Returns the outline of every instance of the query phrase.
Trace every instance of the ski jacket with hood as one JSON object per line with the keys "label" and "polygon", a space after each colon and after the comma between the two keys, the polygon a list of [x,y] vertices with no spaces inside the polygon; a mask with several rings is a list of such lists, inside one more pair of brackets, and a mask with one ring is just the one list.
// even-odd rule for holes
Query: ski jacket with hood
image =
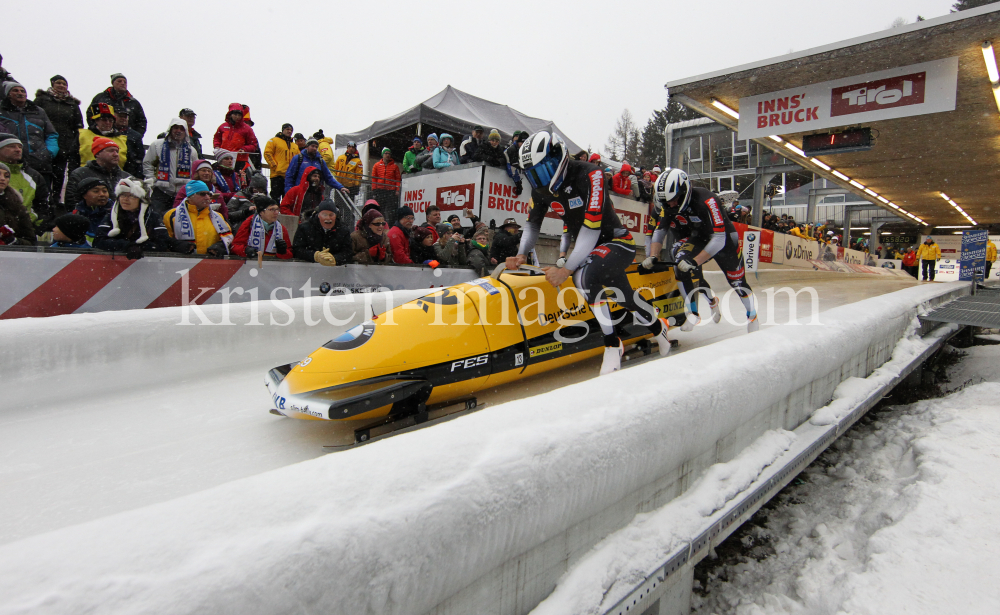
{"label": "ski jacket with hood", "polygon": [[8,131],[16,135],[23,144],[23,159],[34,169],[45,176],[52,172],[52,161],[59,151],[59,135],[43,108],[28,99],[22,108],[17,107],[6,97],[0,104],[0,125],[5,125]]}
{"label": "ski jacket with hood", "polygon": [[318,152],[314,155],[309,155],[308,150],[304,150],[293,157],[286,171],[286,187],[288,186],[288,182],[287,178],[301,178],[301,174],[302,170],[309,166],[315,166],[320,172],[324,182],[328,185],[338,190],[344,187],[332,174],[329,168]]}
{"label": "ski jacket with hood", "polygon": [[84,123],[79,100],[68,94],[62,98],[58,98],[50,91],[37,89],[34,103],[44,110],[59,136],[58,137],[59,149],[66,156],[71,156],[76,153],[78,130],[84,128]]}
{"label": "ski jacket with hood", "polygon": [[381,159],[372,167],[372,183],[371,185],[373,190],[385,190],[399,192],[401,184],[401,172],[399,167],[392,159],[387,163]]}
{"label": "ski jacket with hood", "polygon": [[[11,174],[9,187],[15,189],[20,195],[23,204],[33,222],[40,216],[48,215],[48,202],[49,190],[48,185],[37,171],[21,163],[6,163]],[[66,191],[68,200],[70,193]]]}
{"label": "ski jacket with hood", "polygon": [[[164,137],[156,140],[150,145],[143,159],[143,171],[146,184],[162,190],[168,194],[173,195],[179,187],[183,186],[193,178],[194,164],[198,158],[197,153],[189,138],[185,138],[181,143],[172,142],[169,138],[172,127],[181,126],[187,136],[188,124],[180,118],[174,118],[169,124]],[[158,179],[157,174],[159,170],[161,153],[166,142],[169,151],[169,179]],[[182,155],[184,147],[189,148],[190,168],[185,171],[186,175],[178,176],[178,162]]]}
{"label": "ski jacket with hood", "polygon": [[942,255],[940,248],[933,240],[931,244],[922,243],[917,251],[917,258],[921,260],[933,260],[935,261],[941,259]]}
{"label": "ski jacket with hood", "polygon": [[144,136],[147,129],[147,119],[141,104],[127,91],[123,94],[119,94],[112,86],[96,95],[91,102],[91,106],[98,103],[106,103],[111,105],[117,109],[127,109],[129,116],[129,127]]}
{"label": "ski jacket with hood", "polygon": [[422,154],[427,150],[422,146],[418,148],[412,144],[404,155],[402,167],[402,171],[405,173],[411,173],[420,171],[422,168],[416,161],[418,155]]}
{"label": "ski jacket with hood", "polygon": [[233,152],[259,152],[259,144],[254,132],[243,118],[234,123],[228,115],[235,111],[244,112],[242,104],[236,103],[231,103],[228,109],[225,121],[219,126],[213,138],[213,145],[216,149],[221,148]]}
{"label": "ski jacket with hood", "polygon": [[271,139],[266,143],[264,151],[264,157],[270,168],[270,177],[284,177],[292,158],[299,153],[299,149],[292,139],[279,132]]}
{"label": "ski jacket with hood", "polygon": [[345,187],[351,188],[359,186],[363,172],[363,164],[361,159],[357,153],[353,154],[349,154],[345,152],[336,159],[333,169],[334,174]]}
{"label": "ski jacket with hood", "polygon": [[[315,171],[319,171],[322,175],[322,170],[313,164],[305,168],[299,177],[298,183],[287,191],[281,201],[280,205],[281,213],[287,215],[293,215],[298,216],[302,214],[304,205],[308,205],[306,201],[309,191],[310,185],[308,181],[308,176]],[[314,207],[322,201],[322,189],[313,193],[314,200],[316,200]]]}

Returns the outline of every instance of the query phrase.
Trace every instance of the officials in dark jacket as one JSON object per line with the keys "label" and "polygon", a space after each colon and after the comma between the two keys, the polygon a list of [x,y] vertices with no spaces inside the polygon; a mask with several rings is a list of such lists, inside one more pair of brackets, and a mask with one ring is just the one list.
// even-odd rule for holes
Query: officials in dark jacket
{"label": "officials in dark jacket", "polygon": [[323,200],[314,211],[314,215],[301,224],[298,228],[293,241],[293,254],[295,258],[328,266],[335,266],[352,262],[353,254],[350,231],[340,220],[338,207],[330,200]]}

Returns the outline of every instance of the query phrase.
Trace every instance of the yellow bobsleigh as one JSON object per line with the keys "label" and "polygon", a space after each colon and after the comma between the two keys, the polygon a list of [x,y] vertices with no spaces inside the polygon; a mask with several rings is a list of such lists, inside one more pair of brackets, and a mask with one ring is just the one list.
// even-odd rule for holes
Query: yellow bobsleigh
{"label": "yellow bobsleigh", "polygon": [[[270,369],[265,380],[277,414],[300,419],[343,421],[391,420],[425,411],[429,407],[468,398],[481,389],[500,386],[603,353],[603,335],[591,309],[569,279],[559,289],[549,285],[540,269],[529,267],[507,272],[501,265],[488,277],[437,290],[388,311],[341,334],[299,362]],[[664,317],[684,312],[672,269],[641,273],[634,264],[628,270],[629,283]],[[627,312],[610,302],[611,315],[625,345],[640,343],[651,336],[645,327],[634,324]]]}

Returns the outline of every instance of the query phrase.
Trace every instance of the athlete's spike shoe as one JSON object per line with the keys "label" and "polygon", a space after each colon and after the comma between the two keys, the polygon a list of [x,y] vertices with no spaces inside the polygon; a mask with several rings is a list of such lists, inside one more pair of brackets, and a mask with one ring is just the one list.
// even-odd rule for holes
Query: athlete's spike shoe
{"label": "athlete's spike shoe", "polygon": [[670,341],[668,337],[669,324],[666,318],[659,318],[662,326],[661,332],[654,338],[658,345],[658,349],[661,357],[665,357],[670,353],[671,347]]}
{"label": "athlete's spike shoe", "polygon": [[697,325],[701,323],[701,318],[699,314],[694,312],[686,314],[685,322],[680,327],[681,331],[688,332],[692,331]]}
{"label": "athlete's spike shoe", "polygon": [[619,370],[621,366],[621,358],[624,351],[622,343],[619,339],[617,346],[605,347],[602,366],[600,371],[600,375],[604,375],[612,373]]}
{"label": "athlete's spike shoe", "polygon": [[717,296],[710,299],[709,304],[711,308],[712,312],[712,318],[713,322],[717,324],[721,322],[721,317],[720,302]]}
{"label": "athlete's spike shoe", "polygon": [[747,325],[748,329],[748,333],[754,332],[759,330],[759,323],[756,310],[754,310],[747,314],[748,321]]}

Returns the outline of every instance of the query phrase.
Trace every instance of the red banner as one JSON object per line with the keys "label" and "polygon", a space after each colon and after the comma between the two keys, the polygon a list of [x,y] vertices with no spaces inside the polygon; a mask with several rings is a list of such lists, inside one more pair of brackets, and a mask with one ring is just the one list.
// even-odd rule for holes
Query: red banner
{"label": "red banner", "polygon": [[774,231],[763,229],[759,231],[761,236],[760,253],[760,262],[765,263],[772,263],[773,255]]}

